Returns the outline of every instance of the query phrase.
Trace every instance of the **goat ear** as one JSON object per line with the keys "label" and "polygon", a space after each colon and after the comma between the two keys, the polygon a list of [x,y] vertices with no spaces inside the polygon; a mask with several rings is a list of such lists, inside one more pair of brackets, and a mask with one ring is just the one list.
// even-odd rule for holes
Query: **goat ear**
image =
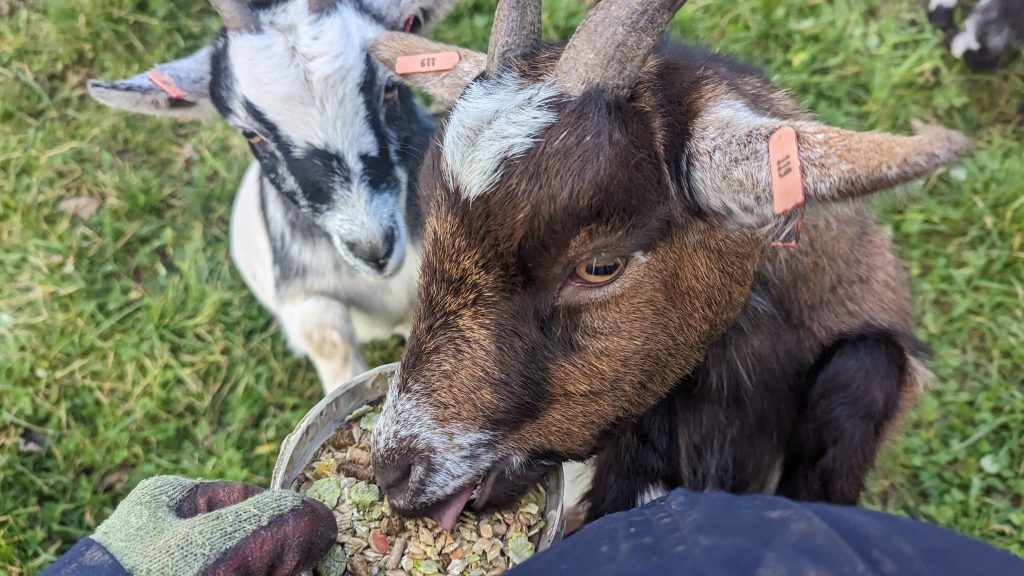
{"label": "goat ear", "polygon": [[[369,44],[369,51],[374,57],[406,84],[420,89],[436,99],[445,103],[454,102],[466,87],[485,69],[486,55],[478,52],[431,41],[413,34],[394,32],[388,32],[381,35]],[[457,52],[460,60],[449,70],[397,75],[396,64],[399,57],[434,54],[444,52]]]}
{"label": "goat ear", "polygon": [[89,94],[97,101],[112,108],[150,115],[170,117],[186,120],[193,119],[207,119],[217,115],[210,99],[211,59],[212,47],[207,46],[185,58],[160,65],[149,71],[124,80],[115,81],[89,80],[87,87]]}
{"label": "goat ear", "polygon": [[877,132],[854,132],[807,120],[788,121],[758,116],[744,106],[733,103],[725,106],[713,105],[698,118],[689,149],[690,175],[695,191],[710,210],[724,214],[743,224],[759,226],[771,223],[774,218],[771,167],[769,163],[769,140],[777,130],[789,126],[796,132],[805,193],[808,202],[839,202],[852,200],[908,182],[955,161],[967,151],[971,142],[962,133],[939,126],[915,123],[913,137]]}

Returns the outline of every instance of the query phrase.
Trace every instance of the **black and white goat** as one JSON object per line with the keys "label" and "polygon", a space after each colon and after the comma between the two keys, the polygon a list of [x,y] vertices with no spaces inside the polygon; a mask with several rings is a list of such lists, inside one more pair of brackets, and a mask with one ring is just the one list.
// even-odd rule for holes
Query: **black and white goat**
{"label": "black and white goat", "polygon": [[[375,472],[394,509],[406,515],[432,515],[449,526],[474,494],[478,508],[507,504],[557,462],[597,456],[589,503],[590,519],[637,505],[676,487],[779,494],[800,499],[855,503],[879,447],[928,378],[915,338],[906,274],[861,198],[927,173],[960,157],[969,143],[962,134],[938,126],[919,126],[915,136],[843,130],[817,121],[755,70],[719,54],[657,40],[683,0],[601,0],[564,48],[540,42],[540,0],[501,0],[484,68],[406,75],[407,81],[444,97],[461,93],[425,157],[419,185],[426,219],[419,299],[400,371],[392,383],[373,440]],[[388,33],[370,47],[390,67],[398,56],[456,50],[412,36]],[[790,245],[802,224],[802,238],[795,250],[772,246],[777,240]]]}
{"label": "black and white goat", "polygon": [[182,119],[206,118],[218,113],[247,138],[255,158],[236,195],[231,222],[231,253],[238,270],[257,299],[278,318],[294,351],[312,358],[326,392],[364,369],[357,342],[407,330],[416,293],[415,281],[422,226],[414,179],[433,128],[433,120],[415,104],[409,89],[396,83],[367,52],[366,43],[386,30],[417,30],[441,18],[452,0],[262,0],[249,5],[240,0],[211,0],[225,25],[212,44],[183,59],[157,66],[151,71],[123,81],[89,81],[89,94],[112,108]]}
{"label": "black and white goat", "polygon": [[[991,69],[998,65],[1007,50],[1020,45],[1024,40],[1024,0],[980,0],[970,13],[958,31],[951,37],[949,47],[951,54],[966,61],[972,67],[978,69]],[[929,0],[928,16],[933,25],[945,30],[952,29],[955,24],[955,12],[960,0]]]}

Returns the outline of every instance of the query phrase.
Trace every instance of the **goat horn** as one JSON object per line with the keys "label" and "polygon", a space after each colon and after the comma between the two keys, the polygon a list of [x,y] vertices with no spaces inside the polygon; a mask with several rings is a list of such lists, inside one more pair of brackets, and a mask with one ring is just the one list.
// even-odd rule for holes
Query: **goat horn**
{"label": "goat horn", "polygon": [[637,81],[641,70],[656,42],[676,12],[687,0],[602,0],[581,23],[569,41],[556,66],[554,74],[561,87],[570,95],[577,96],[590,87],[600,87],[614,95],[625,96]]}
{"label": "goat horn", "polygon": [[223,24],[229,31],[250,32],[257,31],[259,28],[258,22],[245,0],[209,0],[211,5],[216,9],[220,16]]}
{"label": "goat horn", "polygon": [[328,9],[335,5],[337,2],[337,0],[309,0],[309,11],[314,14]]}
{"label": "goat horn", "polygon": [[541,0],[500,0],[495,15],[490,37],[487,56],[486,71],[488,75],[493,75],[503,66],[508,64],[512,59],[530,51],[539,45],[541,37]]}

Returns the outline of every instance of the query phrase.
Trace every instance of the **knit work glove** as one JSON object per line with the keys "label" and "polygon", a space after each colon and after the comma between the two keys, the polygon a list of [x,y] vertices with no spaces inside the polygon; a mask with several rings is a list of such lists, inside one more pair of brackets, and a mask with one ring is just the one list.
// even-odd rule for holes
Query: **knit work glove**
{"label": "knit work glove", "polygon": [[101,524],[92,538],[103,546],[132,576],[249,574],[258,575],[287,575],[312,568],[329,549],[337,535],[336,523],[331,512],[322,504],[290,491],[267,491],[252,485],[219,481],[203,482],[171,476],[159,476],[143,481],[121,503],[110,517]]}

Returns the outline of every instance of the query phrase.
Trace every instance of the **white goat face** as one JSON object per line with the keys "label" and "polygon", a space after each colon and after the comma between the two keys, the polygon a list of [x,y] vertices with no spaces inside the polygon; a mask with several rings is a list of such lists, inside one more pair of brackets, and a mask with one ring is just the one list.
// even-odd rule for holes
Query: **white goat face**
{"label": "white goat face", "polygon": [[228,33],[218,40],[213,59],[215,72],[210,94],[219,111],[249,139],[254,153],[271,182],[316,221],[351,265],[368,272],[387,274],[397,269],[404,257],[405,225],[402,214],[408,171],[397,161],[397,134],[407,122],[393,109],[399,106],[397,86],[386,84],[386,76],[366,54],[365,41],[383,30],[374,20],[344,4],[325,16],[310,14],[305,2],[289,2],[260,12],[262,30],[258,33]]}
{"label": "white goat face", "polygon": [[390,81],[387,71],[368,55],[366,43],[390,27],[418,28],[444,12],[449,2],[340,2],[315,13],[307,0],[256,3],[253,14],[259,25],[257,31],[221,31],[214,43],[187,58],[156,67],[172,84],[172,89],[157,85],[149,73],[119,82],[90,82],[90,94],[111,107],[181,118],[201,117],[216,110],[247,138],[266,178],[326,232],[342,256],[353,267],[367,274],[390,275],[401,267],[408,237],[405,217],[408,183],[418,165],[416,140],[430,133],[430,122],[414,104],[409,90]]}

